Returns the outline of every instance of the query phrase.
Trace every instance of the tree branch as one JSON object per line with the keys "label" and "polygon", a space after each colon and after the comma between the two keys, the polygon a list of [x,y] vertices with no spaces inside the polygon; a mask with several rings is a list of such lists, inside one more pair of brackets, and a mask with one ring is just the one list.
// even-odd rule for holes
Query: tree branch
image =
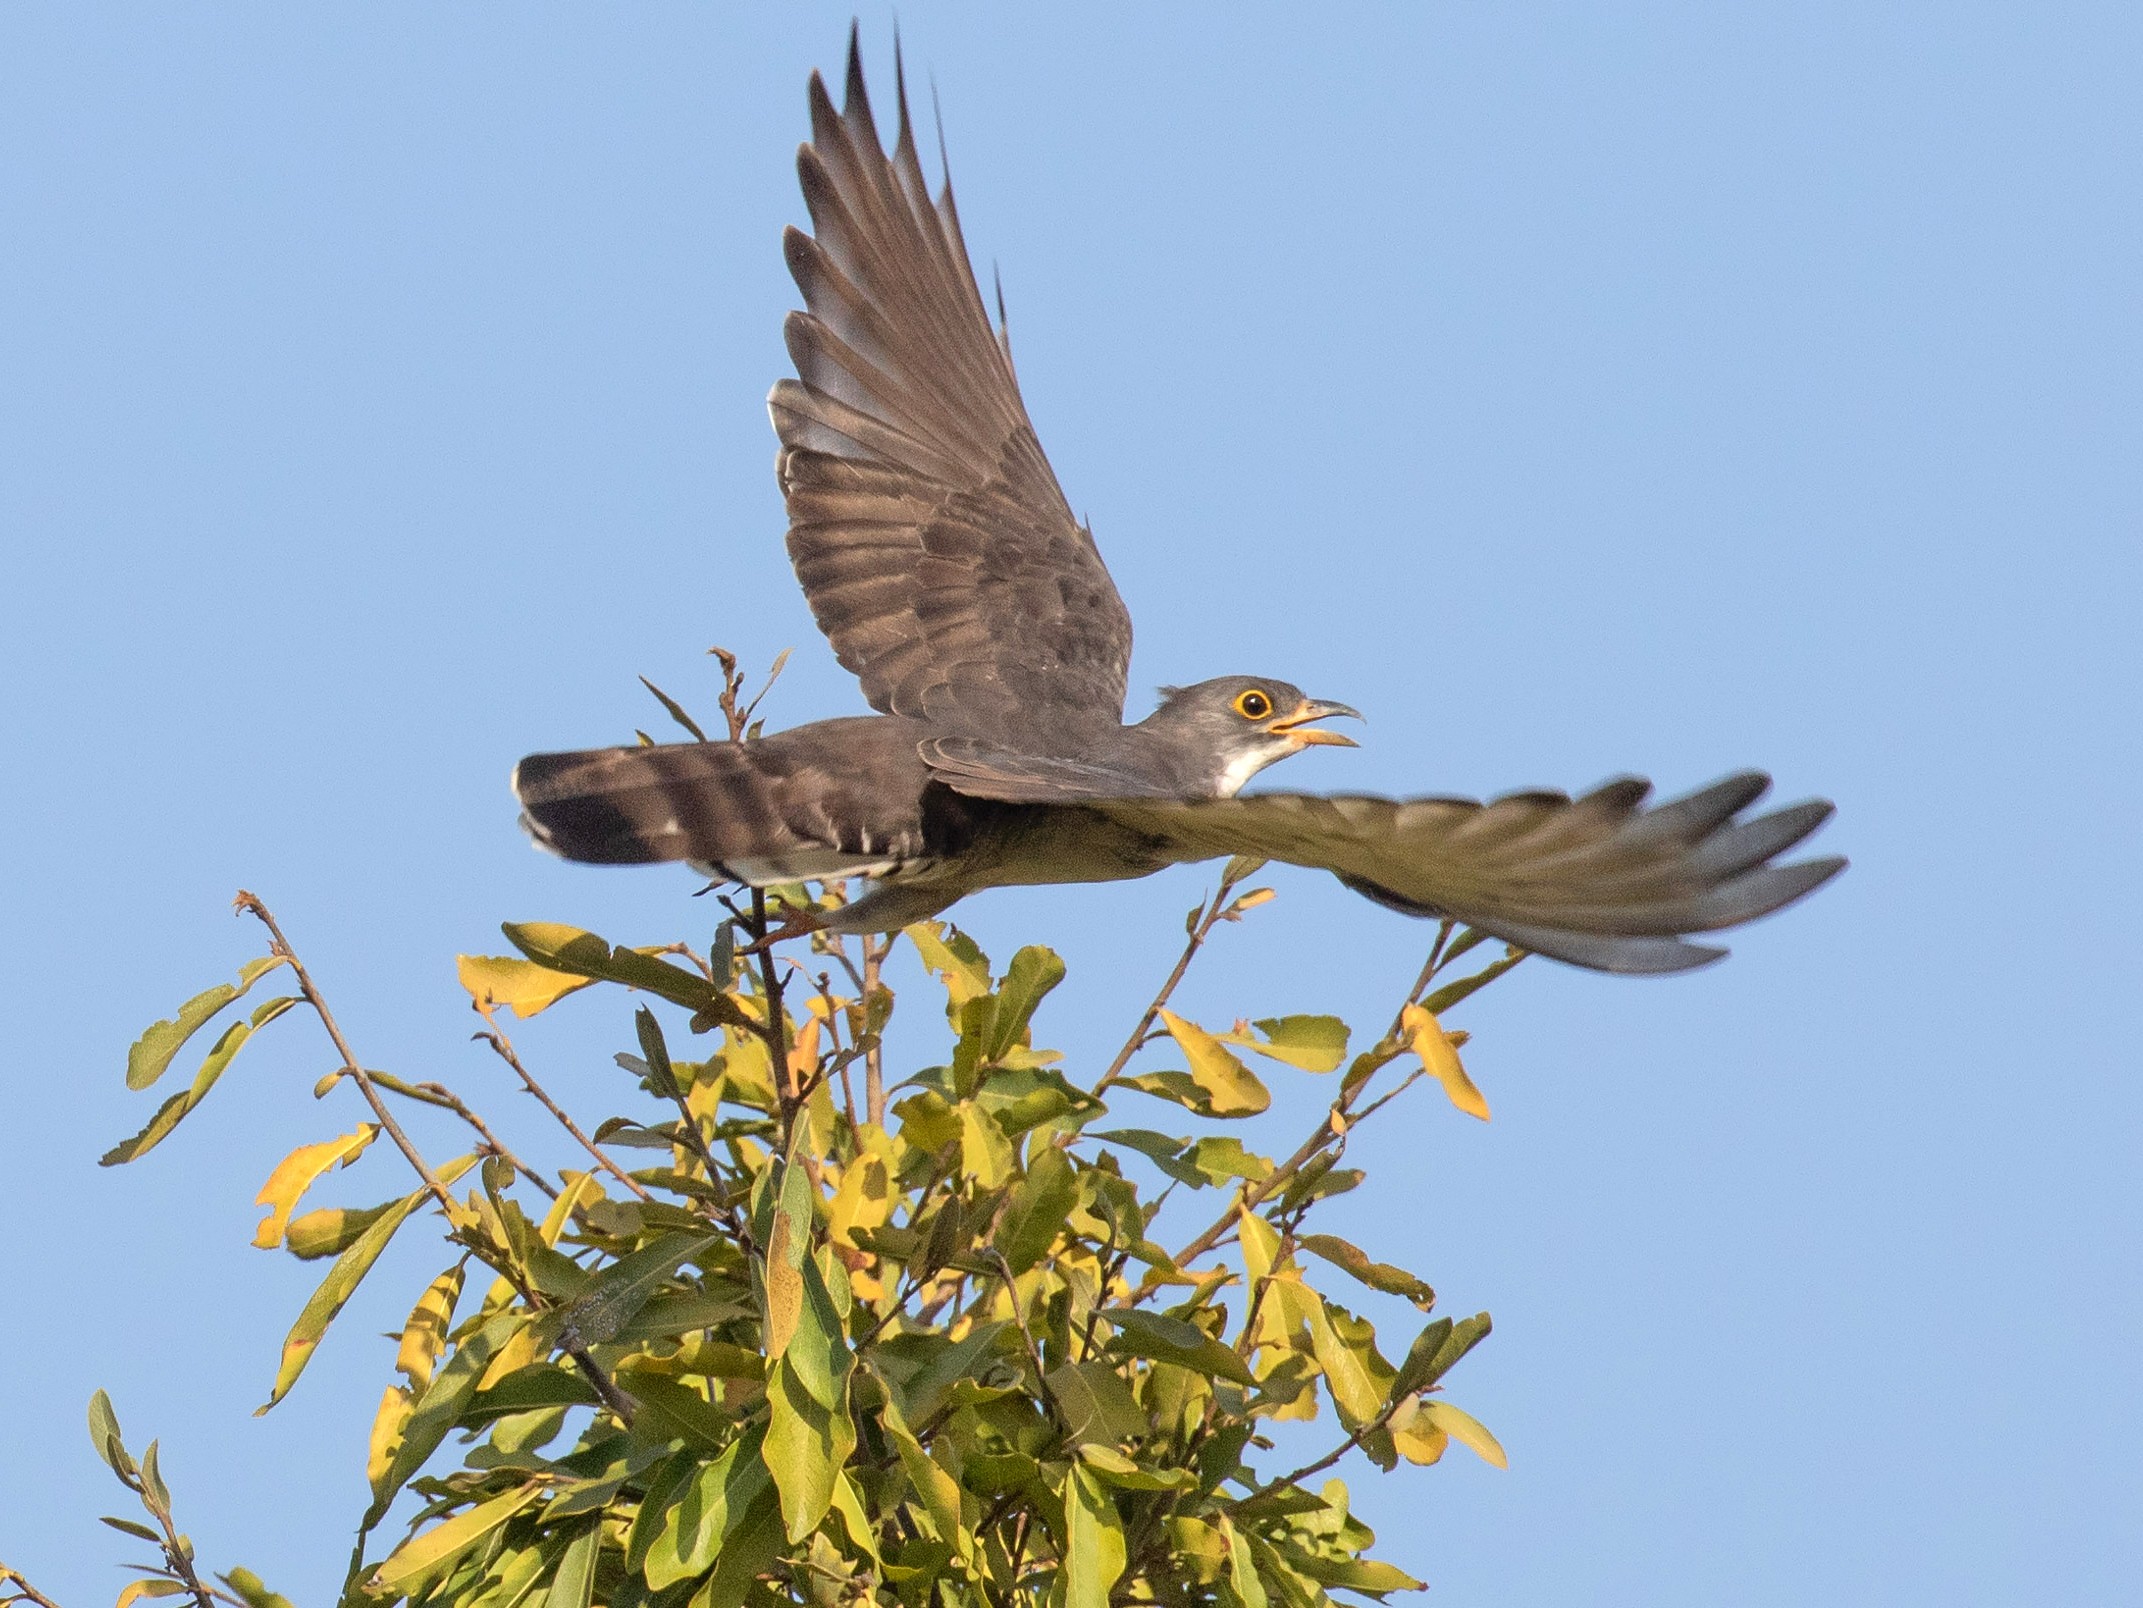
{"label": "tree branch", "polygon": [[488,1031],[475,1036],[490,1046],[520,1078],[525,1090],[541,1104],[594,1160],[598,1166],[645,1203],[653,1198],[648,1191],[607,1156],[532,1076],[518,1056],[510,1040],[497,1023],[492,1008],[482,1002],[472,1006],[486,1023]]}

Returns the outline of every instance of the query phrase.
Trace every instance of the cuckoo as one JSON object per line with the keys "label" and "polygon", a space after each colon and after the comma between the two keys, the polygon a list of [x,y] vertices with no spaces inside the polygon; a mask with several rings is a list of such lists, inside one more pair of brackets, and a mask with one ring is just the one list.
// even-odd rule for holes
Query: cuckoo
{"label": "cuckoo", "polygon": [[811,135],[797,159],[812,231],[786,230],[784,254],[804,304],[784,325],[796,372],[769,395],[788,519],[787,549],[815,620],[877,714],[825,720],[743,741],[621,747],[529,756],[513,774],[525,826],[540,845],[569,860],[607,864],[683,862],[717,879],[758,886],[808,879],[871,878],[869,890],[825,918],[838,931],[890,931],[984,888],[1138,878],[1173,864],[1241,854],[1327,870],[1351,888],[1402,913],[1464,922],[1529,951],[1609,973],[1676,972],[1719,958],[1724,949],[1686,941],[1778,910],[1838,873],[1842,858],[1778,862],[1832,814],[1823,800],[1750,816],[1769,779],[1749,771],[1651,806],[1647,781],[1618,778],[1579,796],[1527,790],[1487,801],[1239,791],[1261,769],[1312,746],[1354,741],[1317,723],[1358,712],[1269,676],[1230,675],[1164,691],[1152,715],[1124,723],[1131,622],[1087,527],[1074,515],[1035,436],[1016,381],[1001,311],[994,325],[969,264],[948,175],[931,194],[896,66],[897,131],[888,154],[873,116],[853,34],[840,110],[817,73],[809,81]]}

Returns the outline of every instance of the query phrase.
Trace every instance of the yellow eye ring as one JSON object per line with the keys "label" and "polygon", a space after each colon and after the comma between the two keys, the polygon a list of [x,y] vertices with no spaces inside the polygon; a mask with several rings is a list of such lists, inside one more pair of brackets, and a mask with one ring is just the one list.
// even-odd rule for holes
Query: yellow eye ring
{"label": "yellow eye ring", "polygon": [[1238,714],[1249,720],[1263,720],[1273,713],[1273,704],[1269,695],[1260,689],[1249,689],[1239,694],[1232,704]]}

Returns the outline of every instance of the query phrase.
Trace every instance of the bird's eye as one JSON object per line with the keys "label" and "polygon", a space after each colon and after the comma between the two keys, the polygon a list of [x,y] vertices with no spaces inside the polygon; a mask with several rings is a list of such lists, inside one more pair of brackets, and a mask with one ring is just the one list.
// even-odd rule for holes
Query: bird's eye
{"label": "bird's eye", "polygon": [[1273,712],[1272,700],[1265,692],[1255,689],[1243,691],[1234,701],[1233,707],[1245,719],[1262,720]]}

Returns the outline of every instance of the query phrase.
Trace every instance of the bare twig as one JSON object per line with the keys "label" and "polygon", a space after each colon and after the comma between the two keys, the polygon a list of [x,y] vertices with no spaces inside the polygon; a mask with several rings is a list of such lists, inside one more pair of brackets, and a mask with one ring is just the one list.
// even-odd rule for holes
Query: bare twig
{"label": "bare twig", "polygon": [[1329,1453],[1284,1475],[1263,1483],[1232,1506],[1238,1506],[1255,1498],[1296,1484],[1336,1464],[1345,1454],[1361,1444],[1369,1435],[1386,1426],[1407,1398],[1402,1397],[1387,1402],[1373,1418],[1359,1426]]}
{"label": "bare twig", "polygon": [[653,1199],[648,1191],[612,1161],[538,1083],[519,1058],[510,1040],[498,1024],[492,1009],[482,1002],[473,1007],[487,1024],[488,1031],[475,1036],[489,1044],[521,1080],[525,1090],[543,1106],[594,1160],[598,1166],[644,1202]]}
{"label": "bare twig", "polygon": [[[281,956],[291,967],[307,1003],[312,1006],[345,1064],[341,1071],[354,1082],[384,1128],[453,1223],[458,1206],[436,1173],[430,1168],[384,1102],[372,1074],[359,1065],[319,991],[265,904],[252,893],[242,890],[234,902],[239,909],[257,917],[269,931],[273,952]],[[608,1378],[581,1340],[569,1331],[560,1338],[560,1346],[568,1352],[605,1405],[628,1427],[633,1421],[637,1404]],[[514,1287],[533,1311],[543,1309],[543,1303],[510,1265],[494,1263],[479,1245],[469,1246]]]}
{"label": "bare twig", "polygon": [[0,1563],[0,1594],[0,1608],[7,1608],[11,1604],[28,1602],[38,1608],[59,1608],[58,1604],[37,1589],[25,1576]]}
{"label": "bare twig", "polygon": [[[1115,1058],[1090,1092],[1098,1097],[1115,1084],[1133,1057],[1146,1041],[1149,1032],[1218,922],[1224,918],[1230,896],[1242,877],[1224,879],[1210,901],[1196,910],[1186,945],[1160,990],[1139,1020]],[[1068,1142],[1071,1136],[1066,1135],[1061,1142]]]}
{"label": "bare twig", "polygon": [[[893,941],[891,934],[870,934],[863,937],[862,998],[867,1020],[874,998],[882,987],[881,974],[883,963],[890,951]],[[882,1128],[886,1118],[886,1096],[881,1045],[874,1040],[866,1053],[866,1105],[869,1122]]]}
{"label": "bare twig", "polygon": [[314,1010],[344,1064],[341,1070],[354,1082],[386,1132],[451,1219],[454,1209],[453,1199],[435,1172],[431,1169],[385,1103],[370,1073],[360,1066],[311,977],[263,901],[248,891],[240,890],[234,902],[237,908],[260,919],[270,935],[272,952],[282,957],[291,967],[306,1001]]}
{"label": "bare twig", "polygon": [[557,1190],[500,1140],[483,1120],[445,1085],[430,1081],[414,1084],[375,1069],[370,1075],[383,1089],[409,1099],[453,1112],[477,1132],[481,1142],[481,1149],[507,1162],[519,1173],[526,1176],[550,1198],[557,1198]]}
{"label": "bare twig", "polygon": [[786,1022],[781,983],[770,946],[763,946],[769,930],[765,895],[762,889],[752,888],[753,937],[757,945],[765,1016],[764,1032],[768,1044],[775,1088],[781,1104],[784,1141],[794,1116],[795,1092],[790,1077],[786,1036]]}

